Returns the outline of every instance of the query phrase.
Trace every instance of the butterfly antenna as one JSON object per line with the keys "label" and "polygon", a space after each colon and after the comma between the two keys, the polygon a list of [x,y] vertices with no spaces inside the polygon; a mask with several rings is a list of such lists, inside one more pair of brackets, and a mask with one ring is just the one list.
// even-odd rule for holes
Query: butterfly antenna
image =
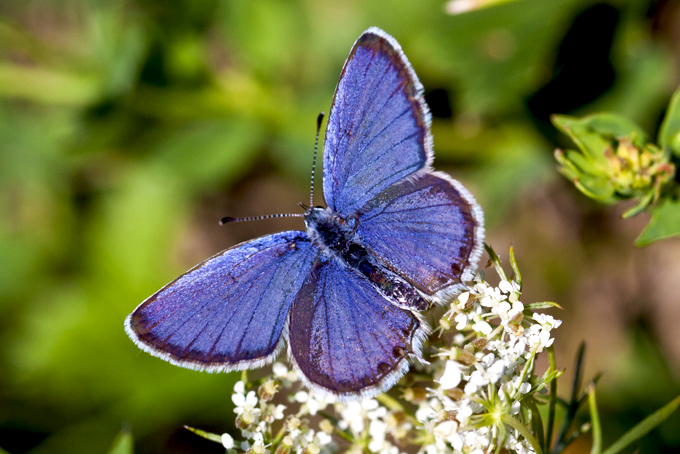
{"label": "butterfly antenna", "polygon": [[219,222],[221,226],[227,223],[239,222],[260,220],[267,219],[275,218],[292,217],[304,217],[304,214],[294,213],[286,213],[282,214],[276,214],[259,216],[251,217],[237,217],[239,218],[231,217],[223,217]]}
{"label": "butterfly antenna", "polygon": [[315,171],[317,155],[319,138],[321,126],[325,113],[321,112],[317,118],[317,123],[315,143],[314,149],[313,162],[311,174],[310,204],[310,208],[314,206],[313,198],[314,196],[314,189]]}

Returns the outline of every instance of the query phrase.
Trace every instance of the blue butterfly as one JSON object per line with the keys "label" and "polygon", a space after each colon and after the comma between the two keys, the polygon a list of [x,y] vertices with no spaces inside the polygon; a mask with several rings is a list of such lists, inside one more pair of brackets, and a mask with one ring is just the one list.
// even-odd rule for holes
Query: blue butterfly
{"label": "blue butterfly", "polygon": [[287,341],[288,357],[305,383],[316,392],[345,400],[376,395],[392,387],[409,369],[408,357],[421,358],[421,343],[429,331],[419,312],[460,292],[475,273],[483,246],[483,213],[470,193],[458,182],[431,167],[433,152],[429,113],[419,81],[396,39],[374,26],[362,34],[353,47],[340,75],[326,129],[323,162],[323,190],[328,207],[310,207],[304,212],[305,231],[285,231],[241,243],[204,261],[145,300],[125,321],[126,332],[141,349],[181,367],[216,372],[256,368],[272,362]]}

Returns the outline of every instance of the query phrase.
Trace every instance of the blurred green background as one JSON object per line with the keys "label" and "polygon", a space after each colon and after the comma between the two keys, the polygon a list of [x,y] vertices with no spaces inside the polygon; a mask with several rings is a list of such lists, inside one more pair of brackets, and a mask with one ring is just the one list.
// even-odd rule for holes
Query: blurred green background
{"label": "blurred green background", "polygon": [[[587,341],[586,377],[605,371],[599,387],[607,442],[679,393],[680,351],[680,243],[671,239],[637,251],[632,244],[647,219],[620,220],[624,207],[604,207],[587,200],[557,174],[551,152],[566,143],[549,123],[550,113],[583,114],[606,110],[629,116],[654,134],[678,79],[680,60],[680,7],[673,1],[524,0],[455,16],[444,13],[445,0],[374,2],[320,2],[309,0],[1,0],[0,5],[0,447],[11,453],[105,453],[122,427],[133,431],[137,453],[224,452],[219,445],[200,439],[181,428],[184,423],[221,433],[233,427],[230,394],[234,376],[185,371],[139,351],[123,332],[124,317],[158,288],[201,260],[242,240],[288,228],[304,228],[299,218],[217,226],[221,216],[298,212],[297,201],[307,201],[316,114],[328,110],[339,72],[355,38],[372,24],[382,28],[399,40],[424,85],[434,118],[436,166],[461,180],[476,195],[486,214],[488,241],[504,258],[513,242],[524,276],[526,301],[555,300],[566,309],[552,314],[566,321],[556,332],[558,359],[567,370],[561,389],[566,393],[577,343]],[[644,439],[641,452],[675,452],[680,446],[680,418],[675,417]],[[587,438],[571,452],[588,452]]]}

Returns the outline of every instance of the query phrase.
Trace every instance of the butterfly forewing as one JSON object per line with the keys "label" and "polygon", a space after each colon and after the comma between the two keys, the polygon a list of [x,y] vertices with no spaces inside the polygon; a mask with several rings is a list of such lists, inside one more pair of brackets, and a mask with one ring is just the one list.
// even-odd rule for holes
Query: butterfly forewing
{"label": "butterfly forewing", "polygon": [[392,386],[408,369],[407,357],[412,353],[418,355],[424,331],[418,319],[412,312],[398,308],[386,299],[362,276],[333,259],[317,262],[311,274],[303,286],[291,310],[289,344],[289,354],[308,382],[314,389],[344,398],[356,397],[360,395],[373,395]]}
{"label": "butterfly forewing", "polygon": [[422,87],[400,47],[394,39],[379,29],[371,28],[357,40],[345,64],[335,93],[326,131],[324,149],[324,171],[323,184],[326,201],[330,208],[342,215],[350,215],[362,207],[377,194],[390,185],[428,165],[431,159],[430,116],[422,96]]}
{"label": "butterfly forewing", "polygon": [[126,329],[131,338],[144,350],[183,367],[211,370],[230,370],[260,366],[273,359],[280,347],[290,307],[310,269],[318,250],[308,239],[304,232],[289,231],[263,237],[235,246],[205,261],[165,287],[142,303],[126,320]]}

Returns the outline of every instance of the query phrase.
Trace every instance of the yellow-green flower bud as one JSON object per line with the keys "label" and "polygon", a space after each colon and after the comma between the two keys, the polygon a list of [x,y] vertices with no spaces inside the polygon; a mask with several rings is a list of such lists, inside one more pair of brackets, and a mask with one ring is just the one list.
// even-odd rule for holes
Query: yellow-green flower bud
{"label": "yellow-green flower bud", "polygon": [[277,392],[279,388],[280,384],[277,380],[271,379],[267,379],[258,389],[258,397],[264,401],[270,401]]}

